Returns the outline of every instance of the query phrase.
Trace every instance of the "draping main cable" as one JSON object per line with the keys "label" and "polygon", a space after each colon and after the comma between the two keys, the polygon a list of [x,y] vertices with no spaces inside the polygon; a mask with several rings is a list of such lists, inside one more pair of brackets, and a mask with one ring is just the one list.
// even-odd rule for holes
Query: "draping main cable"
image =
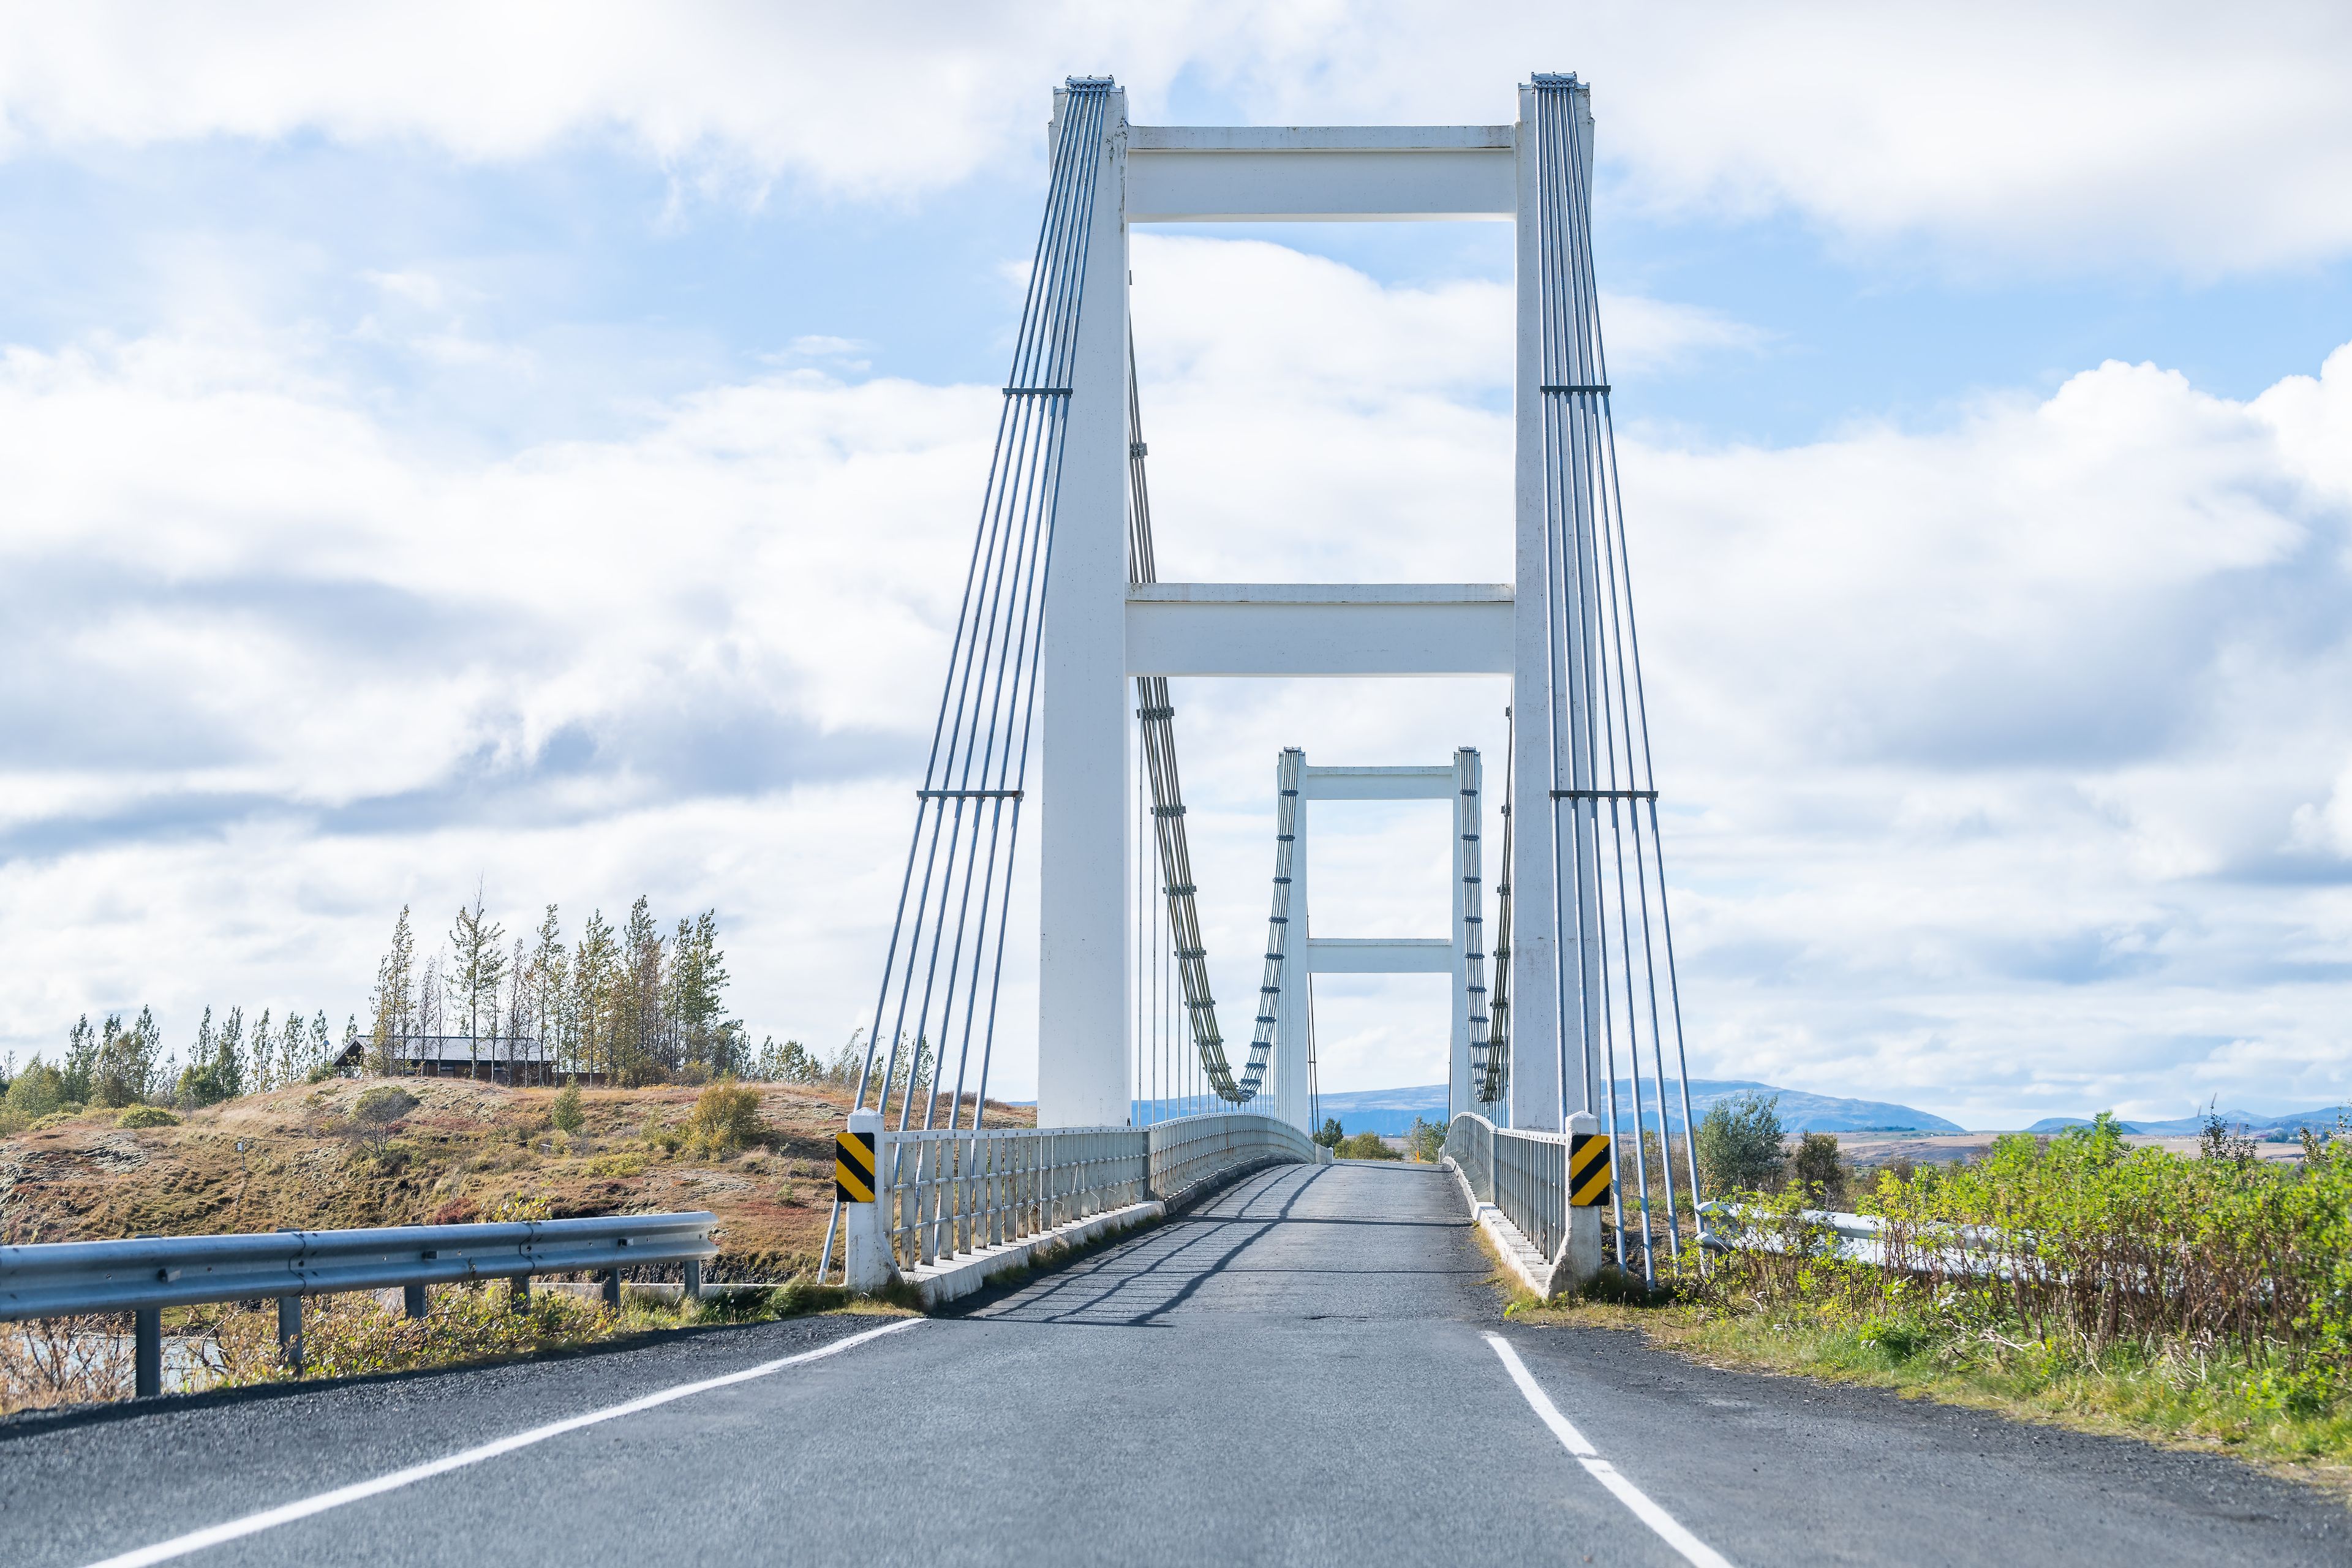
{"label": "draping main cable", "polygon": [[[1197,910],[1173,731],[1173,710],[1165,676],[1136,676],[1138,715],[1170,934],[1192,1042],[1211,1089],[1223,1100],[1244,1105],[1260,1093],[1276,1027],[1284,963],[1288,951],[1293,847],[1302,752],[1287,748],[1278,763],[1277,835],[1271,910],[1251,1047],[1243,1071],[1236,1077],[1228,1062],[1209,977]],[[1130,438],[1129,576],[1132,585],[1157,582],[1145,465],[1148,448],[1143,437],[1130,342]]]}
{"label": "draping main cable", "polygon": [[1471,1041],[1473,1096],[1479,1103],[1492,1107],[1504,1100],[1507,1091],[1511,1007],[1511,961],[1513,839],[1512,810],[1516,740],[1507,744],[1506,789],[1501,812],[1503,833],[1494,921],[1487,934],[1493,988],[1487,1003],[1483,1032],[1474,1013]]}
{"label": "draping main cable", "polygon": [[[1569,1112],[1566,1047],[1572,1016],[1583,1049],[1581,1110],[1592,1111],[1596,1080],[1606,1085],[1606,1121],[1618,1175],[1612,1187],[1612,1225],[1620,1266],[1638,1246],[1644,1282],[1654,1281],[1643,1050],[1648,1044],[1670,1255],[1682,1256],[1667,1103],[1666,1037],[1670,1035],[1685,1135],[1685,1194],[1696,1205],[1697,1184],[1683,1037],[1658,832],[1657,802],[1639,662],[1610,395],[1591,251],[1588,91],[1571,75],[1532,78],[1536,105],[1540,360],[1551,733],[1549,821],[1559,953],[1560,1125]],[[1630,1059],[1633,1147],[1620,1136],[1618,1047],[1622,1037]],[[1627,1237],[1624,1170],[1629,1162],[1639,1211],[1639,1237]]]}
{"label": "draping main cable", "polygon": [[[1050,564],[1083,289],[1111,79],[1069,79],[1052,157],[1048,198],[1032,267],[929,758],[856,1100],[906,1130],[919,1100],[922,1128],[933,1127],[950,1060],[955,1065],[946,1127],[956,1128],[971,1083],[969,1126],[979,1127],[984,1107],[1040,660],[1037,644]],[[818,1278],[831,1262],[835,1225],[829,1224]]]}

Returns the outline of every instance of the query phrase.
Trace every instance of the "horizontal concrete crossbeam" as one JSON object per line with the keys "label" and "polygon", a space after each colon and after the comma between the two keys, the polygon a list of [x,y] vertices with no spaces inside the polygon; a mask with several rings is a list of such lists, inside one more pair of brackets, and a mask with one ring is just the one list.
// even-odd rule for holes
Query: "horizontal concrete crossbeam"
{"label": "horizontal concrete crossbeam", "polygon": [[1452,973],[1457,958],[1454,942],[1444,939],[1376,939],[1312,938],[1307,942],[1307,970],[1313,973]]}
{"label": "horizontal concrete crossbeam", "polygon": [[1161,584],[1133,586],[1127,596],[1126,661],[1129,675],[1271,677],[1430,676],[1511,673],[1514,595],[1509,584]]}
{"label": "horizontal concrete crossbeam", "polygon": [[1314,800],[1389,801],[1393,800],[1452,800],[1456,794],[1455,773],[1452,766],[1308,766],[1301,768],[1301,799]]}
{"label": "horizontal concrete crossbeam", "polygon": [[1333,128],[1135,126],[1129,131],[1125,209],[1127,222],[1314,221],[1390,221],[1512,218],[1517,214],[1517,167],[1511,126]]}

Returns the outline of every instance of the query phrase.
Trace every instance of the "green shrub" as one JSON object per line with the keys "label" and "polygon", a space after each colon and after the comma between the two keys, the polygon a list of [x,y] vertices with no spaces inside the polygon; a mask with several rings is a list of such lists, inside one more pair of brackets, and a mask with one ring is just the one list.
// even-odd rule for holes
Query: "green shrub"
{"label": "green shrub", "polygon": [[37,1056],[31,1064],[9,1084],[5,1098],[7,1110],[27,1122],[35,1122],[58,1110],[64,1100],[62,1077],[56,1069],[46,1065]]}
{"label": "green shrub", "polygon": [[380,1156],[385,1152],[393,1129],[422,1102],[406,1089],[392,1085],[382,1085],[363,1091],[352,1104],[352,1120],[363,1140],[370,1143]]}
{"label": "green shrub", "polygon": [[1346,1137],[1340,1121],[1336,1118],[1326,1118],[1320,1130],[1313,1135],[1313,1142],[1326,1148],[1336,1148]]}
{"label": "green shrub", "polygon": [[1696,1152],[1707,1193],[1767,1192],[1779,1188],[1785,1162],[1784,1131],[1777,1111],[1778,1097],[1749,1092],[1716,1102],[1703,1118],[1696,1140]]}
{"label": "green shrub", "polygon": [[1334,1147],[1335,1157],[1344,1159],[1399,1161],[1403,1156],[1389,1147],[1377,1133],[1366,1131],[1344,1139]]}
{"label": "green shrub", "polygon": [[2276,1383],[2285,1410],[2328,1408],[2352,1394],[2352,1136],[2312,1142],[2302,1163],[2256,1160],[2222,1146],[2200,1159],[2126,1143],[2110,1116],[2047,1140],[2008,1134],[1974,1164],[1880,1171],[1853,1205],[1884,1220],[1882,1258],[1865,1264],[1838,1258],[1826,1232],[1800,1217],[1801,1187],[1717,1217],[1718,1235],[1769,1246],[1737,1247],[1685,1285],[1715,1307],[1735,1312],[1809,1312],[1868,1342],[1858,1349],[1899,1363],[1935,1346],[1948,1358],[2027,1357],[2038,1377],[2061,1365],[2088,1370],[2171,1362],[2194,1368],[2221,1354]]}
{"label": "green shrub", "polygon": [[1436,1163],[1443,1160],[1447,1130],[1444,1125],[1427,1121],[1416,1115],[1407,1131],[1406,1141],[1412,1158],[1419,1163]]}
{"label": "green shrub", "polygon": [[691,1152],[707,1157],[722,1156],[765,1138],[769,1131],[761,1119],[759,1096],[755,1090],[738,1085],[730,1075],[713,1082],[700,1093],[688,1123],[686,1146]]}
{"label": "green shrub", "polygon": [[556,1096],[550,1111],[551,1121],[557,1130],[569,1134],[578,1132],[585,1121],[583,1099],[576,1077],[567,1079],[564,1088]]}
{"label": "green shrub", "polygon": [[1831,1209],[1842,1208],[1846,1197],[1848,1172],[1838,1138],[1829,1132],[1810,1132],[1803,1134],[1792,1162],[1793,1175],[1811,1204]]}
{"label": "green shrub", "polygon": [[161,1107],[142,1104],[132,1106],[123,1110],[117,1119],[117,1126],[130,1129],[163,1127],[178,1125],[181,1119]]}

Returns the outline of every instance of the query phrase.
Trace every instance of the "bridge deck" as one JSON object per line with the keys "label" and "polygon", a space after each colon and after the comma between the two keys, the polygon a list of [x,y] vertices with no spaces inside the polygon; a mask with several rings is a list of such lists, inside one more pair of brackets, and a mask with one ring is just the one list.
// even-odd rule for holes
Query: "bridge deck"
{"label": "bridge deck", "polygon": [[[1485,1336],[1504,1334],[1556,1406],[1627,1479],[1730,1562],[1760,1563],[2317,1562],[2346,1558],[2346,1514],[2336,1504],[2229,1461],[2026,1426],[1863,1391],[1711,1371],[1640,1348],[1628,1335],[1506,1324],[1449,1178],[1427,1167],[1349,1163],[1263,1172],[1199,1211],[971,1309],[820,1361],[634,1413],[195,1554],[191,1563],[1459,1563],[1504,1552],[1523,1561],[1662,1563],[1684,1561],[1562,1447],[1532,1410]],[[74,1422],[0,1423],[0,1509],[11,1563],[78,1564],[684,1383],[739,1370],[873,1327],[874,1319],[834,1318],[685,1336],[626,1352],[238,1399],[184,1402]]]}

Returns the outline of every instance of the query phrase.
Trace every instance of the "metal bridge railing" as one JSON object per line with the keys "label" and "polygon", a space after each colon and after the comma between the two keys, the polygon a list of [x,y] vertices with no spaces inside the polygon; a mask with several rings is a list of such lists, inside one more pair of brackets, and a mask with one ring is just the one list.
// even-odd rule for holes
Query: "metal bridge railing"
{"label": "metal bridge railing", "polygon": [[1464,1112],[1450,1122],[1445,1149],[1480,1202],[1492,1203],[1547,1258],[1556,1257],[1567,1236],[1570,1207],[1568,1185],[1569,1136],[1560,1133],[1497,1128],[1484,1117]]}
{"label": "metal bridge railing", "polygon": [[1269,1115],[1227,1112],[1170,1120],[1146,1128],[1028,1129],[884,1131],[878,1135],[879,1202],[892,1259],[902,1274],[1044,1234],[1073,1222],[1154,1199],[1176,1205],[1264,1165],[1286,1163],[1317,1163],[1321,1152],[1302,1131]]}
{"label": "metal bridge railing", "polygon": [[903,1270],[1024,1238],[1102,1212],[1145,1200],[1149,1155],[1144,1132],[1121,1127],[1081,1129],[899,1131],[884,1134],[885,1211],[892,1254]]}
{"label": "metal bridge railing", "polygon": [[1319,1163],[1320,1149],[1302,1130],[1275,1117],[1246,1112],[1225,1112],[1173,1120],[1149,1128],[1151,1194],[1173,1205],[1232,1179],[1246,1170],[1272,1163]]}

